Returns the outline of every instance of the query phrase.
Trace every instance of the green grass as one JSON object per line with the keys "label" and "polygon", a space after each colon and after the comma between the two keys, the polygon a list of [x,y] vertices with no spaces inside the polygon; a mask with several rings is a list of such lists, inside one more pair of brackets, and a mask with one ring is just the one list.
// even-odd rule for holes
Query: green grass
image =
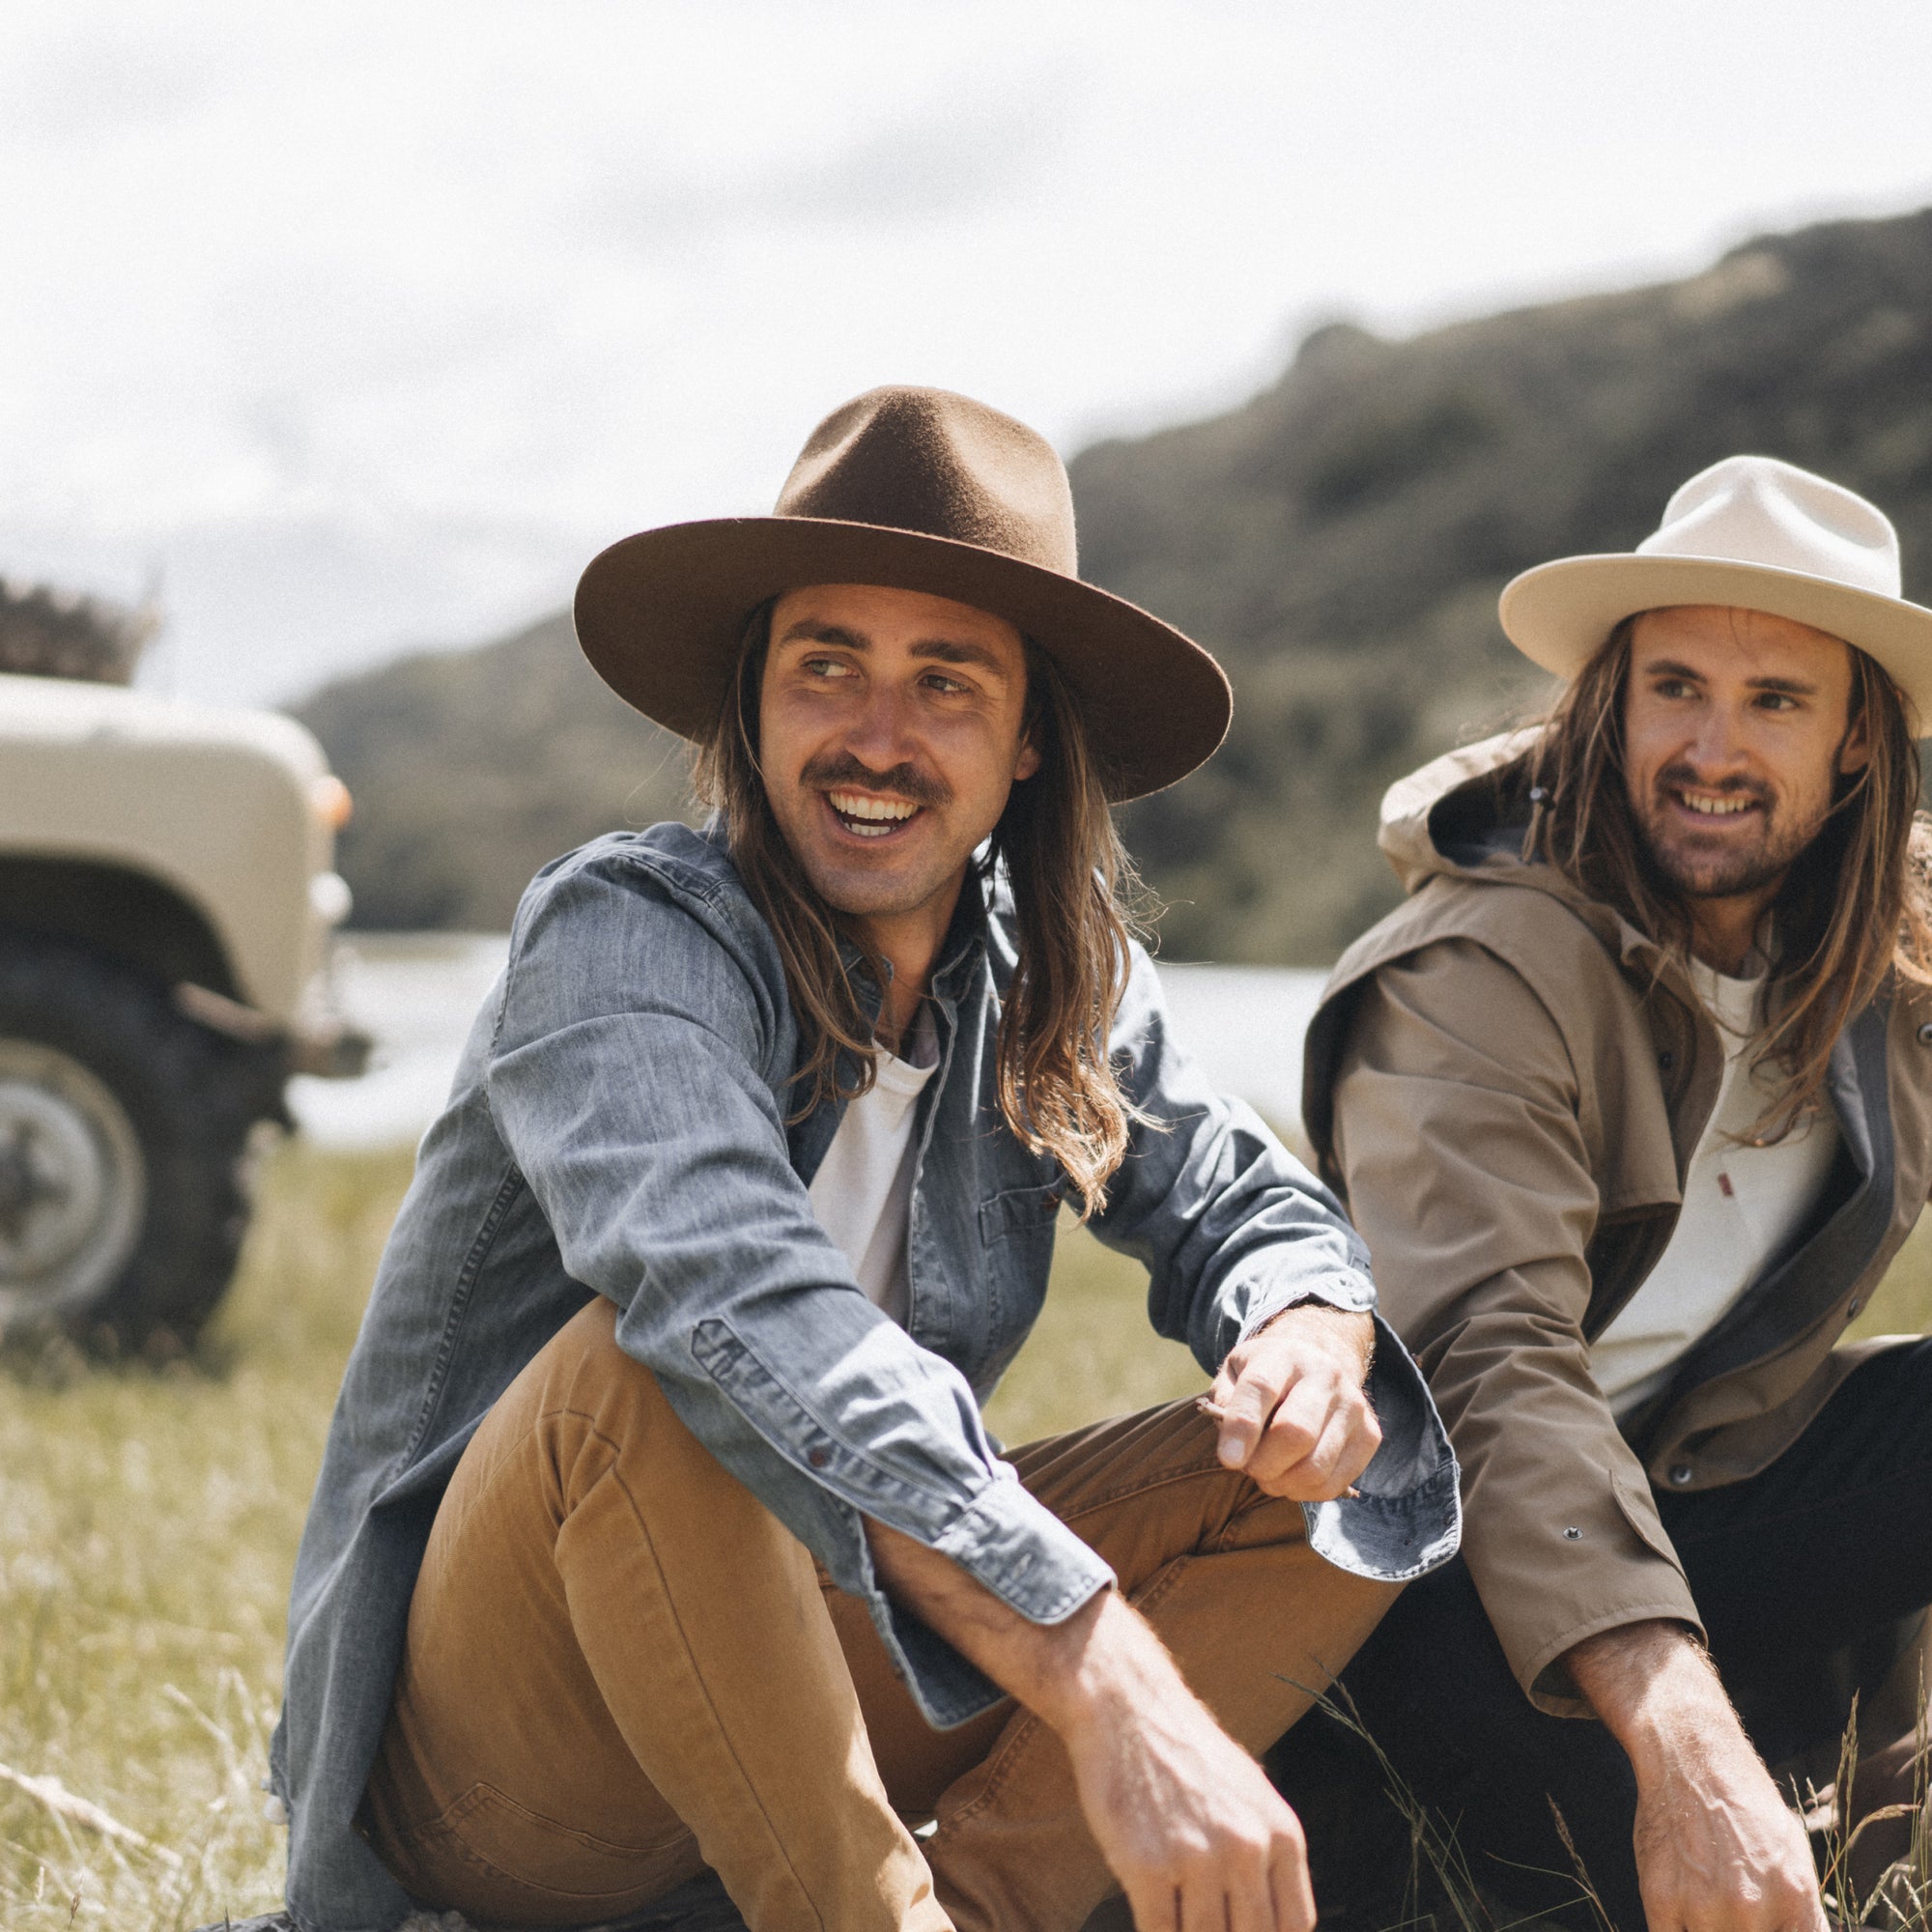
{"label": "green grass", "polygon": [[[177,1857],[179,1864],[61,1820],[29,1794],[0,1780],[0,1924],[14,1932],[95,1925],[120,1932],[170,1932],[270,1908],[280,1897],[282,1833],[266,1819],[258,1787],[278,1695],[285,1597],[292,1559],[340,1372],[410,1164],[406,1153],[344,1157],[291,1145],[272,1157],[238,1286],[196,1358],[162,1369],[91,1366],[62,1348],[12,1351],[0,1373],[0,1763],[29,1776],[50,1777]],[[1142,1271],[1065,1222],[1047,1310],[988,1411],[992,1429],[1012,1443],[1196,1391],[1204,1379],[1185,1352],[1148,1329]],[[1932,1323],[1932,1234],[1911,1242],[1854,1333],[1913,1332]]]}
{"label": "green grass", "polygon": [[91,1367],[60,1348],[12,1355],[0,1383],[0,1762],[26,1776],[50,1776],[182,1859],[180,1866],[64,1823],[22,1791],[0,1782],[0,1923],[16,1932],[92,1923],[123,1932],[166,1932],[270,1907],[280,1897],[281,1833],[265,1820],[259,1784],[278,1695],[286,1595],[293,1554],[337,1381],[386,1230],[408,1177],[410,1156],[327,1157],[290,1147],[273,1158],[238,1286],[197,1359],[165,1369]]}
{"label": "green grass", "polygon": [[[282,1832],[265,1818],[259,1783],[278,1698],[287,1582],[332,1401],[386,1231],[410,1174],[410,1155],[328,1156],[295,1144],[268,1163],[259,1212],[235,1290],[195,1359],[163,1369],[91,1366],[62,1347],[10,1352],[0,1375],[0,1763],[27,1776],[52,1778],[179,1858],[180,1865],[60,1820],[28,1793],[0,1780],[0,1923],[10,1932],[53,1932],[76,1923],[125,1932],[170,1932],[273,1908],[281,1893]],[[1142,1271],[1067,1227],[1045,1317],[992,1406],[992,1428],[1012,1442],[1187,1393],[1203,1383],[1189,1357],[1147,1327]]]}

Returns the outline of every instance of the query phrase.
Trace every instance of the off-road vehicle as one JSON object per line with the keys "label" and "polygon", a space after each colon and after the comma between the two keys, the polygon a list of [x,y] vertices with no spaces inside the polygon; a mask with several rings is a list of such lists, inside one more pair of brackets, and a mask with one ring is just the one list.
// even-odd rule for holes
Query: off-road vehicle
{"label": "off-road vehicle", "polygon": [[125,687],[150,621],[143,613],[0,581],[0,1332],[54,1325],[107,1347],[164,1347],[192,1338],[229,1284],[248,1216],[250,1153],[257,1122],[285,1121],[284,1087],[291,1072],[358,1073],[368,1042],[327,1013],[320,974],[332,928],[348,911],[348,891],[329,867],[348,798],[314,739],[292,720],[264,711],[201,707]]}

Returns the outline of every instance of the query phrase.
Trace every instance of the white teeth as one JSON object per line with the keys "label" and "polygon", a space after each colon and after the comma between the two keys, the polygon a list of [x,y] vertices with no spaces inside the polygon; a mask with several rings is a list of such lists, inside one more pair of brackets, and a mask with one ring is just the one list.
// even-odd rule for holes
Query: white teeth
{"label": "white teeth", "polygon": [[830,792],[827,797],[833,808],[844,817],[870,821],[893,822],[909,819],[920,808],[914,804],[845,792]]}
{"label": "white teeth", "polygon": [[1681,791],[1676,795],[1686,808],[1701,815],[1718,816],[1733,815],[1750,809],[1754,801],[1748,798],[1725,795],[1696,795]]}

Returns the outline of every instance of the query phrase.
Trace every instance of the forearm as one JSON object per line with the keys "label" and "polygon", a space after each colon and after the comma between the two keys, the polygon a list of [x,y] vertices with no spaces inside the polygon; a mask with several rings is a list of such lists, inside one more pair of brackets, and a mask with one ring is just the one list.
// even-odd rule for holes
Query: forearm
{"label": "forearm", "polygon": [[1313,1932],[1315,1916],[1300,1825],[1257,1766],[1186,1686],[1152,1629],[1109,1586],[1058,1624],[1036,1625],[1021,1617],[938,1553],[900,1534],[869,1521],[867,1533],[880,1577],[888,1590],[1057,1732],[1066,1750],[1083,1814],[1140,1927],[1180,1924],[1268,1928],[1268,1932]]}
{"label": "forearm", "polygon": [[1577,1686],[1631,1757],[1638,1788],[1634,1845],[1647,1916],[1652,1926],[1695,1928],[1695,1932],[1825,1932],[1822,1903],[1804,1826],[1772,1780],[1741,1724],[1707,1656],[1682,1624],[1649,1619],[1613,1629],[1573,1646],[1566,1658]]}
{"label": "forearm", "polygon": [[1151,1692],[1188,1694],[1164,1648],[1143,1619],[1111,1588],[1103,1588],[1059,1624],[1029,1621],[946,1557],[902,1533],[868,1518],[866,1530],[875,1568],[888,1594],[929,1626],[1009,1694],[1063,1736],[1092,1724],[1123,1721]]}
{"label": "forearm", "polygon": [[1665,1620],[1646,1620],[1604,1632],[1574,1646],[1565,1656],[1571,1675],[1592,1708],[1630,1756],[1640,1780],[1719,1734],[1744,1741],[1741,1725],[1707,1654],[1687,1626]]}

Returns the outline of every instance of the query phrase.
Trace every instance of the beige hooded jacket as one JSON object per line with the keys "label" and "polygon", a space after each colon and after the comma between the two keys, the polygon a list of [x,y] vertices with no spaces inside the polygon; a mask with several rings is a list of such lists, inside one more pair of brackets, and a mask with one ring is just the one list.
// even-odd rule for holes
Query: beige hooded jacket
{"label": "beige hooded jacket", "polygon": [[1653,1268],[1675,1228],[1684,1173],[1717,1099],[1723,1049],[1682,967],[1624,919],[1521,855],[1523,826],[1499,824],[1491,775],[1530,742],[1520,733],[1452,753],[1395,785],[1385,797],[1380,841],[1410,895],[1343,956],[1309,1030],[1303,1117],[1323,1174],[1342,1193],[1370,1248],[1384,1313],[1423,1364],[1463,1470],[1464,1558],[1519,1681],[1541,1708],[1586,1716],[1560,1658],[1597,1632],[1650,1617],[1698,1624],[1697,1610],[1654,1502],[1651,1485],[1690,1492],[1756,1474],[1795,1439],[1869,1345],[1834,1348],[1918,1216],[1932,1179],[1932,1004],[1918,988],[1890,983],[1837,1042],[1830,1084],[1843,1147],[1817,1210],[1796,1238],[1686,1358],[1669,1387],[1620,1429],[1590,1375],[1587,1349]]}

